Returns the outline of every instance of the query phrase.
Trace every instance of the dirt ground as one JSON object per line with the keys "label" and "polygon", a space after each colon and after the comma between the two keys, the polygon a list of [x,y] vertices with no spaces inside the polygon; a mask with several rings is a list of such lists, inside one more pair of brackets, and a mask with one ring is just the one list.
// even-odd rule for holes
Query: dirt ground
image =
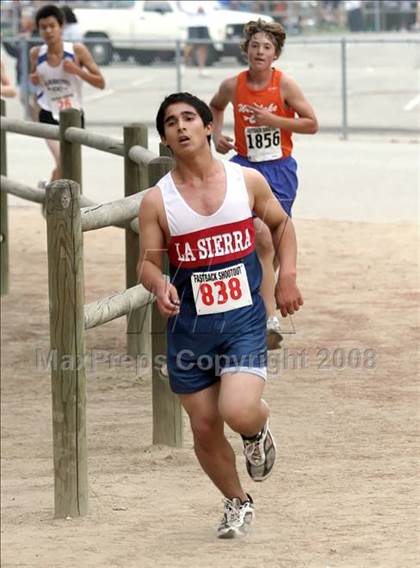
{"label": "dirt ground", "polygon": [[[10,209],[11,290],[2,300],[2,563],[3,567],[51,568],[222,568],[301,568],[408,568],[418,566],[416,466],[418,401],[415,390],[418,301],[416,226],[304,220],[296,222],[300,245],[299,282],[306,302],[303,310],[292,320],[296,333],[287,335],[284,350],[275,352],[270,362],[271,373],[265,396],[272,409],[271,425],[279,447],[277,468],[267,483],[254,485],[247,477],[238,436],[228,433],[237,452],[239,472],[256,503],[257,513],[253,534],[239,541],[217,541],[214,530],[222,511],[221,497],[201,471],[193,454],[191,434],[186,424],[183,450],[151,445],[151,376],[139,376],[134,366],[111,368],[105,363],[88,373],[89,514],[83,518],[62,521],[53,518],[53,491],[50,372],[36,366],[37,352],[49,352],[48,298],[45,226],[38,207]],[[85,234],[86,303],[124,288],[123,232],[112,228]],[[87,348],[105,350],[109,355],[125,353],[125,322],[120,320],[87,332]]]}

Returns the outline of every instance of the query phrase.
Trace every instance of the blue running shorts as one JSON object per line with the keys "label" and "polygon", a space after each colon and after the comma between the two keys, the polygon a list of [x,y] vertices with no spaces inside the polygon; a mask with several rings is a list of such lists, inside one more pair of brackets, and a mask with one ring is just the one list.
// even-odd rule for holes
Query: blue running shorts
{"label": "blue running shorts", "polygon": [[220,380],[220,376],[227,372],[245,372],[258,375],[265,381],[267,370],[266,321],[265,307],[260,296],[258,296],[257,307],[243,308],[222,314],[196,316],[194,306],[188,307],[183,303],[182,314],[168,319],[167,332],[167,364],[171,389],[178,394],[187,394],[199,391],[209,387]]}
{"label": "blue running shorts", "polygon": [[283,208],[290,217],[293,204],[295,199],[298,186],[297,171],[297,161],[291,156],[282,159],[258,162],[251,162],[246,158],[239,155],[235,155],[229,160],[244,167],[249,167],[257,170],[263,175],[269,184],[274,195],[281,204]]}

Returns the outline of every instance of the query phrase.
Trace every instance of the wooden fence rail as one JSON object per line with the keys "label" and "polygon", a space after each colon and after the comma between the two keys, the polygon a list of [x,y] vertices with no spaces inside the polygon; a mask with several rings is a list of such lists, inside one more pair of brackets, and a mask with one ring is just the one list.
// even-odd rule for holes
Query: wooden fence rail
{"label": "wooden fence rail", "polygon": [[[124,142],[118,139],[90,132],[79,127],[67,127],[65,137],[68,142],[75,143],[85,146],[94,148],[105,152],[121,156],[124,156]],[[2,131],[26,135],[39,138],[56,140],[60,140],[59,126],[51,125],[16,119],[12,119],[1,116],[0,127]],[[141,145],[133,145],[130,149],[128,155],[133,162],[142,165],[146,165],[158,156]],[[69,112],[69,110],[61,112],[60,116]]]}
{"label": "wooden fence rail", "polygon": [[131,311],[140,307],[148,305],[153,303],[155,299],[153,295],[141,285],[136,285],[134,287],[101,299],[86,305],[85,308],[85,329],[90,329],[108,322],[125,315]]}
{"label": "wooden fence rail", "polygon": [[82,218],[82,227],[85,232],[113,225],[127,228],[128,226],[134,233],[138,234],[138,222],[137,215],[140,204],[147,190],[140,194],[136,194],[123,199],[83,208],[81,212]]}
{"label": "wooden fence rail", "polygon": [[[83,232],[85,232],[109,226],[115,226],[123,228],[129,228],[134,232],[138,234],[138,223],[137,214],[141,202],[148,189],[124,199],[98,204],[89,199],[85,196],[80,196],[82,223]],[[46,197],[45,189],[34,188],[20,182],[13,180],[2,175],[0,178],[0,191],[3,193],[9,193],[25,200],[37,203],[45,203]],[[127,222],[126,219],[132,219]]]}
{"label": "wooden fence rail", "polygon": [[38,203],[44,203],[46,198],[46,194],[44,189],[35,188],[14,180],[12,180],[4,175],[1,175],[0,188],[1,194],[4,195],[11,194],[28,201]]}
{"label": "wooden fence rail", "polygon": [[146,165],[157,157],[157,156],[145,148],[139,145],[135,145],[129,149],[128,153],[128,157],[135,163],[142,165]]}
{"label": "wooden fence rail", "polygon": [[124,148],[123,141],[94,133],[89,132],[83,129],[75,127],[68,127],[65,132],[65,137],[67,141],[80,144],[89,147],[120,156],[124,156]]}
{"label": "wooden fence rail", "polygon": [[51,125],[28,121],[25,121],[17,119],[11,119],[1,116],[0,127],[2,131],[26,135],[33,137],[48,139],[59,140],[59,126]]}
{"label": "wooden fence rail", "polygon": [[[172,161],[167,157],[158,157],[147,149],[147,129],[141,125],[132,125],[124,128],[124,142],[84,131],[75,125],[81,120],[79,114],[72,109],[60,113],[60,127],[2,119],[1,124],[2,142],[7,131],[37,137],[59,139],[62,153],[62,169],[77,179],[64,179],[48,184],[46,190],[36,189],[6,178],[6,152],[2,145],[1,197],[2,201],[11,193],[27,200],[46,204],[51,349],[55,356],[56,365],[52,365],[53,431],[55,493],[55,513],[57,517],[77,516],[87,513],[86,379],[84,363],[85,353],[84,331],[124,315],[128,315],[128,355],[148,355],[152,360],[153,418],[153,442],[181,447],[183,434],[181,404],[170,390],[166,367],[162,362],[166,355],[166,323],[157,310],[153,296],[137,283],[136,269],[138,254],[138,209],[146,189],[169,171]],[[83,232],[112,225],[126,227],[126,290],[84,306],[83,256]],[[108,203],[96,204],[80,194],[81,168],[81,144],[125,157],[125,198]],[[5,225],[2,211],[2,232]]]}

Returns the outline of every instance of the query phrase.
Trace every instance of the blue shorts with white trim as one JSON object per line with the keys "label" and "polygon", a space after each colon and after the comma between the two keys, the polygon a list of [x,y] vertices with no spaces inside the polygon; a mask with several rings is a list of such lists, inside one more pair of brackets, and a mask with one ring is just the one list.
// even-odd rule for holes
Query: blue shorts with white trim
{"label": "blue shorts with white trim", "polygon": [[265,379],[267,363],[266,330],[266,310],[261,297],[257,295],[252,306],[245,307],[222,314],[196,316],[194,305],[182,303],[182,313],[168,320],[167,333],[167,364],[171,389],[178,394],[188,394],[205,389],[219,381],[221,376],[227,372],[247,372]]}
{"label": "blue shorts with white trim", "polygon": [[291,211],[296,195],[298,186],[297,169],[297,164],[295,159],[291,156],[282,159],[258,162],[252,162],[240,155],[234,155],[230,161],[234,162],[244,167],[252,168],[260,172],[268,182],[273,193],[286,212],[291,218]]}

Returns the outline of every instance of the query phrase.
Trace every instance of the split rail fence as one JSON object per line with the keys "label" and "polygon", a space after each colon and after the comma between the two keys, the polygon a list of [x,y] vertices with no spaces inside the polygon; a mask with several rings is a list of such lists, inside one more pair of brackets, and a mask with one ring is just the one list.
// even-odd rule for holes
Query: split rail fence
{"label": "split rail fence", "polygon": [[[81,129],[80,111],[70,109],[60,112],[60,126],[9,119],[5,117],[5,103],[1,100],[1,223],[0,230],[1,262],[0,271],[1,295],[9,292],[9,244],[7,198],[8,192],[32,202],[44,203],[46,212],[51,351],[54,355],[54,363],[51,368],[53,415],[54,497],[56,517],[63,518],[87,514],[88,495],[86,408],[85,331],[122,316],[127,315],[127,353],[133,357],[142,356],[150,357],[152,365],[153,443],[181,447],[183,438],[182,411],[178,398],[170,391],[166,367],[163,363],[166,355],[165,321],[159,313],[153,297],[143,286],[137,284],[138,238],[138,225],[137,214],[145,190],[170,170],[172,160],[166,155],[157,156],[148,150],[147,127],[140,124],[123,126],[123,141]],[[83,232],[112,225],[126,228],[125,244],[126,290],[86,305],[84,299]],[[58,140],[60,144],[62,179],[48,185],[46,190],[36,189],[7,178],[7,158],[6,131],[28,136]],[[124,198],[110,203],[95,204],[81,194],[82,178],[82,158],[81,149],[83,145],[124,157]],[[165,154],[165,149],[161,146],[161,154]]]}

